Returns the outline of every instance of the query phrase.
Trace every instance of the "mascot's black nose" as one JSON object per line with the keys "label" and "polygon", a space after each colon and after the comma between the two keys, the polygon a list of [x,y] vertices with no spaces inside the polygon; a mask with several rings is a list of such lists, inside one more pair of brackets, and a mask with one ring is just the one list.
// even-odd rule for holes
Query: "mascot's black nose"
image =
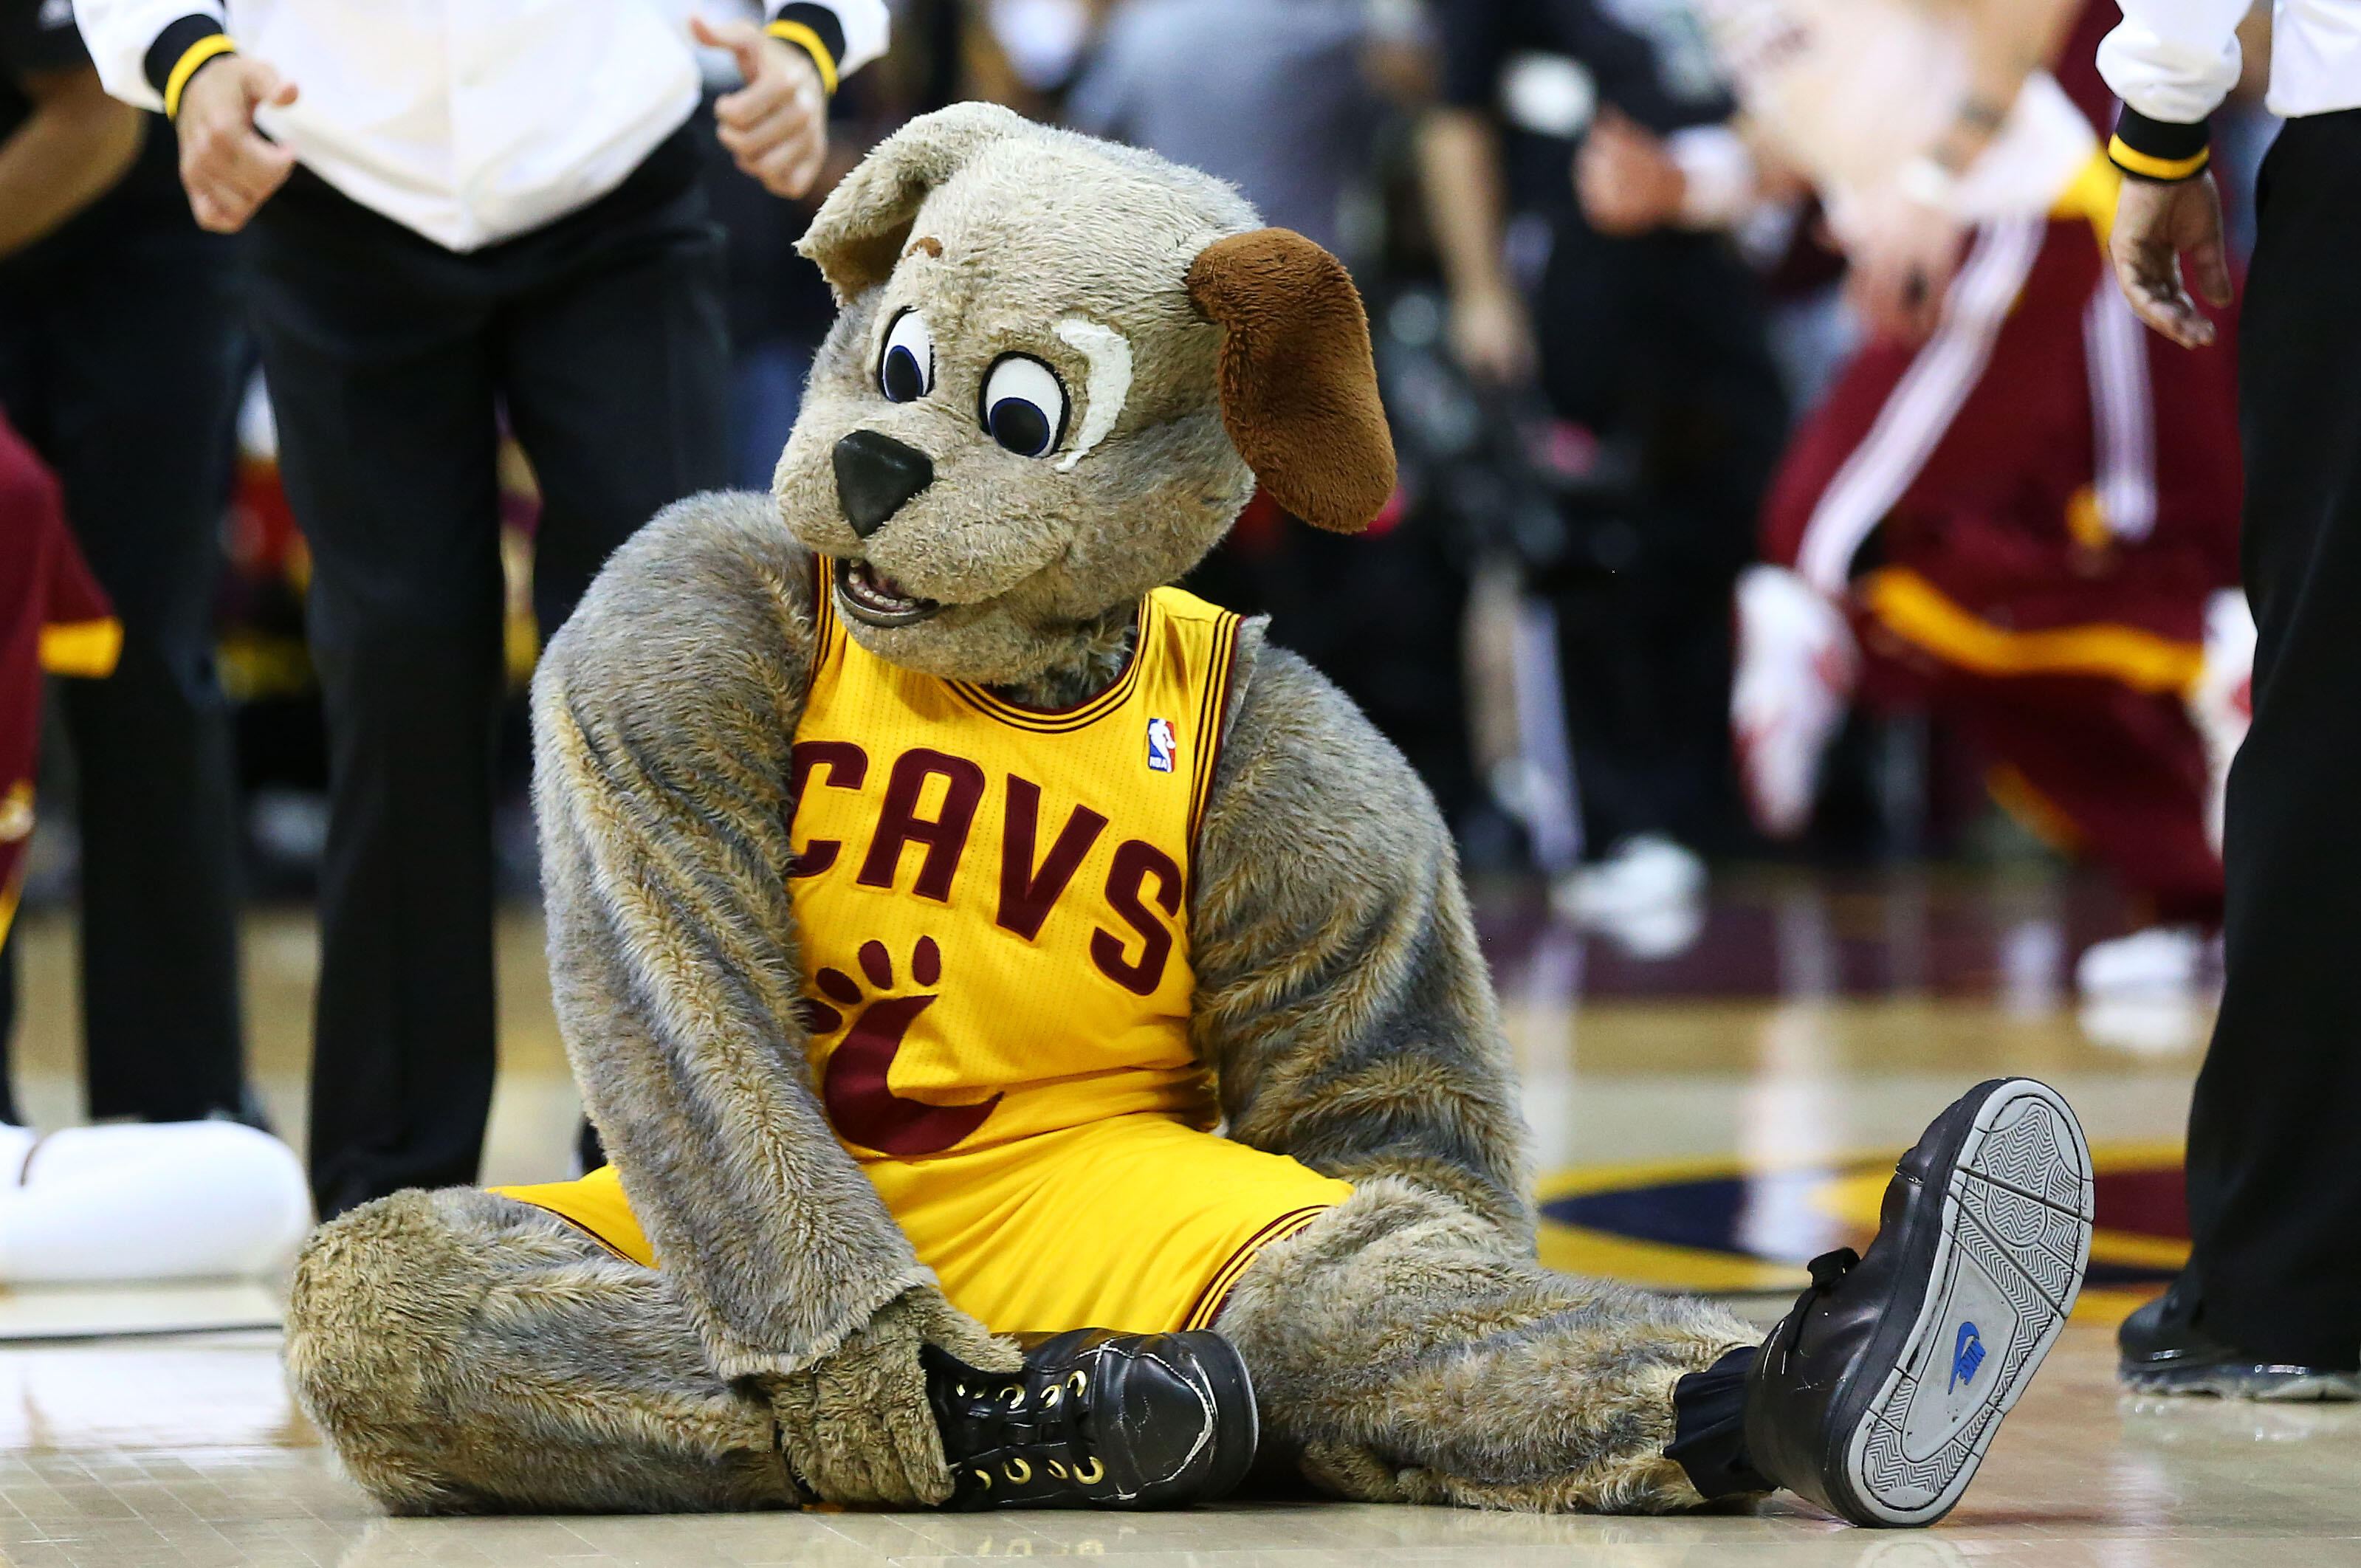
{"label": "mascot's black nose", "polygon": [[933,483],[933,466],[927,455],[882,433],[869,430],[858,430],[839,440],[832,452],[840,510],[856,534],[865,539],[912,498]]}

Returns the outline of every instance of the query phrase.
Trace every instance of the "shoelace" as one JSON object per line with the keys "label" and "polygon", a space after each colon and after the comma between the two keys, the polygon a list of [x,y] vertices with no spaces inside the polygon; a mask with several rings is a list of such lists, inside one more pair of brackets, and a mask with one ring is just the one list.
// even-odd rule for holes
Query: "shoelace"
{"label": "shoelace", "polygon": [[1089,1486],[1104,1477],[1104,1462],[1083,1451],[1078,1423],[1089,1386],[1089,1373],[1079,1366],[1039,1390],[1030,1389],[1021,1378],[972,1387],[963,1381],[955,1385],[954,1395],[967,1401],[961,1413],[986,1452],[999,1455],[998,1474],[971,1461],[962,1464],[963,1478],[986,1495],[1003,1485],[1019,1489],[1037,1482],[1036,1463],[1049,1479]]}
{"label": "shoelace", "polygon": [[1781,1348],[1782,1368],[1796,1350],[1804,1324],[1817,1302],[1835,1288],[1861,1261],[1860,1255],[1850,1247],[1842,1247],[1813,1258],[1806,1266],[1810,1276],[1810,1284],[1806,1294],[1790,1314],[1784,1345]]}

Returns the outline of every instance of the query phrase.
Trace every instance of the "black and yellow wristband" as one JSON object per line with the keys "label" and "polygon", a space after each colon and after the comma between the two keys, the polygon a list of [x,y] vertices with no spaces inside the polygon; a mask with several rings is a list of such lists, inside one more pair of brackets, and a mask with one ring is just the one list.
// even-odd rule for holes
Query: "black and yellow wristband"
{"label": "black and yellow wristband", "polygon": [[185,86],[199,68],[220,54],[235,52],[235,46],[214,16],[192,14],[175,20],[159,32],[143,58],[143,73],[162,100],[166,116],[176,117]]}
{"label": "black and yellow wristband", "polygon": [[803,49],[812,58],[826,93],[833,97],[840,84],[839,62],[843,57],[845,42],[841,25],[833,9],[818,4],[796,3],[785,5],[764,29],[769,35]]}
{"label": "black and yellow wristband", "polygon": [[2127,175],[2145,180],[2169,182],[2188,180],[2205,170],[2210,161],[2209,128],[2204,120],[2188,124],[2151,119],[2127,105],[2124,106],[2107,149],[2110,160]]}

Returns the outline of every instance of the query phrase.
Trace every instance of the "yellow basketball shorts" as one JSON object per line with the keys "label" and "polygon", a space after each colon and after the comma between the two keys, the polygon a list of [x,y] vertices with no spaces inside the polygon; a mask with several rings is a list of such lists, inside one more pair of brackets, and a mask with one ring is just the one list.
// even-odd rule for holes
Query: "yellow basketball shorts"
{"label": "yellow basketball shorts", "polygon": [[[862,1162],[889,1209],[951,1301],[998,1332],[1050,1332],[1086,1327],[1154,1332],[1209,1325],[1262,1246],[1297,1232],[1352,1194],[1351,1184],[1320,1175],[1289,1157],[1268,1154],[1152,1113],[1139,1113],[980,1149],[917,1159]],[[591,1234],[615,1253],[647,1266],[660,1266],[610,1165],[573,1182],[491,1190],[555,1212]]]}

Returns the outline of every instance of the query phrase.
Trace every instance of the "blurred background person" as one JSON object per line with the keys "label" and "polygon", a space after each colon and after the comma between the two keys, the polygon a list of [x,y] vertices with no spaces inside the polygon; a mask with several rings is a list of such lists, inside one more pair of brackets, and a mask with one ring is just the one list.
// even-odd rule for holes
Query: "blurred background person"
{"label": "blurred background person", "polygon": [[[88,1114],[153,1121],[259,1116],[245,1082],[237,966],[236,806],[228,723],[213,662],[213,606],[219,563],[217,534],[229,487],[232,420],[248,352],[236,317],[231,240],[200,231],[180,190],[170,126],[104,94],[65,0],[0,0],[0,406],[60,478],[67,521],[121,622],[122,646],[111,679],[67,683],[60,703],[73,756],[80,849],[82,1001]],[[16,1120],[0,1071],[0,1119]]]}
{"label": "blurred background person", "polygon": [[[0,414],[0,944],[9,938],[21,896],[37,801],[37,769],[45,674],[101,680],[116,668],[123,630],[66,527],[59,482],[33,451]],[[11,1036],[15,1021],[14,969],[0,971],[0,1041]],[[18,1122],[12,1101],[2,1122]]]}
{"label": "blurred background person", "polygon": [[[25,1125],[11,1104],[0,1118],[0,1285],[200,1277],[264,1272],[286,1265],[311,1216],[301,1164],[284,1145],[258,1129],[217,1121],[68,1128],[43,1135]],[[126,635],[66,526],[60,487],[30,448],[0,416],[0,942],[13,926],[35,808],[35,770],[45,672],[102,685],[116,671]],[[14,1026],[13,989],[0,983],[0,1039]]]}
{"label": "blurred background person", "polygon": [[[1111,10],[1090,58],[1066,98],[1065,119],[1078,130],[1131,143],[1231,181],[1256,204],[1265,223],[1295,230],[1341,256],[1354,248],[1342,238],[1343,204],[1371,161],[1381,102],[1370,56],[1407,17],[1373,7],[1367,0],[1123,0]],[[1198,71],[1208,38],[1222,39],[1223,71]]]}
{"label": "blurred background person", "polygon": [[[1380,326],[1401,280],[1389,271],[1386,174],[1405,110],[1425,88],[1433,41],[1414,0],[1121,0],[1113,5],[1065,95],[1064,119],[1079,130],[1135,144],[1233,182],[1271,225],[1299,231],[1346,260]],[[1273,639],[1307,658],[1351,696],[1422,773],[1450,819],[1460,820],[1474,794],[1457,658],[1466,564],[1454,561],[1433,510],[1405,495],[1364,534],[1347,537],[1312,528],[1257,495],[1234,531],[1186,580],[1191,589],[1241,613],[1270,615]],[[1198,69],[1207,38],[1223,39],[1223,71]]]}
{"label": "blurred background person", "polygon": [[[1741,656],[1732,709],[1751,804],[1765,833],[1789,839],[1807,826],[1822,753],[1857,688],[1875,705],[1929,707],[1983,755],[1993,795],[2055,847],[2107,864],[2139,900],[2145,927],[2083,953],[2077,976],[2086,994],[2188,991],[2198,983],[2221,909],[2223,872],[2208,826],[2220,774],[2244,725],[2238,702],[2253,638],[2235,593],[2238,456],[2226,433],[2233,370],[2225,354],[2173,362],[2125,307],[2101,261],[2118,183],[2097,148],[2109,104],[2093,57],[2115,8],[2104,0],[1983,0],[1940,14],[1878,0],[1712,1],[1706,6],[1766,156],[1808,173],[1850,258],[1850,296],[1873,335],[1795,436],[1763,514],[1763,565],[1747,574],[1737,598]],[[1749,180],[1701,190],[1639,132],[1612,126],[1586,155],[1586,187],[1597,203],[1666,223],[1737,222],[1752,198]]]}
{"label": "blurred background person", "polygon": [[[310,1178],[324,1218],[397,1189],[476,1180],[494,1073],[492,781],[503,659],[496,452],[503,416],[533,464],[541,497],[532,598],[543,633],[555,630],[612,549],[665,503],[730,481],[729,359],[719,240],[697,182],[698,71],[678,16],[638,0],[497,0],[429,16],[311,0],[82,0],[79,20],[111,93],[175,117],[187,201],[204,227],[251,231],[250,304],[276,412],[281,474],[313,561],[306,622],[329,721],[330,818],[321,887],[322,955],[311,1100]],[[698,41],[730,49],[747,83],[716,103],[719,141],[741,165],[782,195],[808,190],[827,153],[826,102],[842,76],[884,49],[883,0],[774,6],[768,25],[694,23]]]}
{"label": "blurred background person", "polygon": [[1537,384],[1565,441],[1594,448],[1588,497],[1565,506],[1564,548],[1527,577],[1551,613],[1542,641],[1554,641],[1585,865],[1558,877],[1556,903],[1577,919],[1614,918],[1694,901],[1705,880],[1700,850],[1730,849],[1738,837],[1724,712],[1730,673],[1728,593],[1750,550],[1755,515],[1786,427],[1782,379],[1769,352],[1759,281],[1724,234],[1673,228],[1608,232],[1584,219],[1572,181],[1576,139],[1595,124],[1630,122],[1675,141],[1702,170],[1728,164],[1730,96],[1702,32],[1686,5],[1457,0],[1433,8],[1441,47],[1440,101],[1422,126],[1420,149],[1430,214],[1450,296],[1450,340],[1471,376],[1495,390],[1492,417],[1512,419],[1515,391]]}

